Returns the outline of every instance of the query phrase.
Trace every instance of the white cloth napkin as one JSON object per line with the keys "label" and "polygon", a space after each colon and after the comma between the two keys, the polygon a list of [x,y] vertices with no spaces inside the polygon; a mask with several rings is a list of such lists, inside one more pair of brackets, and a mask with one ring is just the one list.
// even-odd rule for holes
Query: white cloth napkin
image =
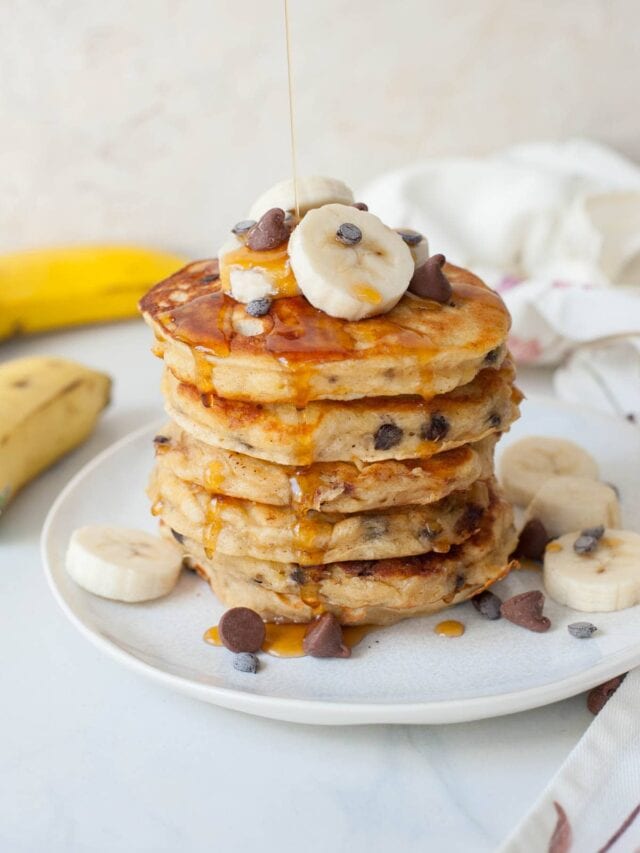
{"label": "white cloth napkin", "polygon": [[590,726],[585,734],[529,813],[500,848],[499,853],[603,853],[610,850],[614,853],[638,853],[640,844],[640,668],[630,673]]}
{"label": "white cloth napkin", "polygon": [[[533,144],[517,146],[483,159],[459,158],[426,161],[382,177],[363,189],[359,196],[388,223],[417,229],[428,235],[431,252],[443,252],[452,262],[472,268],[502,295],[514,318],[510,346],[515,357],[520,363],[563,365],[555,380],[558,395],[600,407],[612,413],[640,415],[640,168],[607,148],[583,139],[559,144]],[[625,382],[616,381],[617,372],[624,372]]]}

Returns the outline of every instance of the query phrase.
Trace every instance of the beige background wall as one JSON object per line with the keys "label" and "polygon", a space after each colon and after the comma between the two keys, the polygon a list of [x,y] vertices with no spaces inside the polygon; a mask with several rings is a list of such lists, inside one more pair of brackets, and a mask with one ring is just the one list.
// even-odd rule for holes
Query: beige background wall
{"label": "beige background wall", "polygon": [[[145,241],[199,255],[214,251],[229,223],[241,217],[254,195],[290,171],[282,0],[0,0],[0,82],[0,249],[105,238]],[[430,154],[481,153],[514,141],[588,134],[640,159],[639,49],[640,3],[628,0],[291,0],[300,170],[337,175],[356,185],[381,172]]]}

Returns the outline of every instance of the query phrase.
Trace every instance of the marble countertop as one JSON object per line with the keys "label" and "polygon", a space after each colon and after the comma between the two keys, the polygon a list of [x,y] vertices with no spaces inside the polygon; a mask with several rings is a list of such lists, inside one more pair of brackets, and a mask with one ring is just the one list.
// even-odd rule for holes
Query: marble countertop
{"label": "marble countertop", "polygon": [[[444,726],[307,727],[238,715],[168,692],[122,668],[87,643],[64,618],[47,589],[40,562],[37,540],[46,512],[63,484],[93,455],[129,431],[159,416],[159,363],[150,356],[147,330],[138,321],[37,337],[2,345],[0,359],[44,352],[74,358],[108,371],[115,378],[114,401],[91,440],[25,490],[8,509],[0,523],[0,605],[3,694],[0,706],[0,846],[1,850],[58,853],[132,851],[136,853],[225,850],[300,851],[417,851],[481,853],[494,850],[527,810],[592,720],[582,696],[539,710],[482,722]],[[525,392],[551,391],[549,374],[526,372],[519,379]]]}

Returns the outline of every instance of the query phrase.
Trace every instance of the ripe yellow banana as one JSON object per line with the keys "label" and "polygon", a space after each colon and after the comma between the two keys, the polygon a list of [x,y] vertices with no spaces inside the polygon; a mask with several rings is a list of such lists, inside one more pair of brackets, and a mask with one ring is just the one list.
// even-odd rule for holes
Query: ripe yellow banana
{"label": "ripe yellow banana", "polygon": [[30,357],[10,361],[0,364],[0,510],[19,489],[64,454],[85,440],[94,428],[99,414],[109,401],[111,381],[108,376],[77,363],[54,357]]}
{"label": "ripe yellow banana", "polygon": [[0,339],[16,334],[42,331],[63,326],[125,318],[137,315],[137,301],[152,285],[176,271],[186,262],[176,255],[130,246],[104,246],[96,245],[21,252],[0,256]]}

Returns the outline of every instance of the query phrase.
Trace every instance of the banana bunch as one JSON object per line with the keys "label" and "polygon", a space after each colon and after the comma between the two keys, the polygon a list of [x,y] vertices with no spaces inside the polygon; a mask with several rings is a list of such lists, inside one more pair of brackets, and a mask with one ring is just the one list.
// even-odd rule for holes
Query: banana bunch
{"label": "banana bunch", "polygon": [[32,333],[65,326],[119,319],[136,315],[138,299],[155,283],[173,273],[185,263],[184,259],[175,255],[131,246],[101,246],[97,245],[21,252],[0,256],[0,340],[19,333]]}
{"label": "banana bunch", "polygon": [[86,439],[93,429],[99,414],[109,401],[111,381],[108,376],[71,361],[52,357],[31,357],[0,363],[0,511],[20,488],[63,455]]}

